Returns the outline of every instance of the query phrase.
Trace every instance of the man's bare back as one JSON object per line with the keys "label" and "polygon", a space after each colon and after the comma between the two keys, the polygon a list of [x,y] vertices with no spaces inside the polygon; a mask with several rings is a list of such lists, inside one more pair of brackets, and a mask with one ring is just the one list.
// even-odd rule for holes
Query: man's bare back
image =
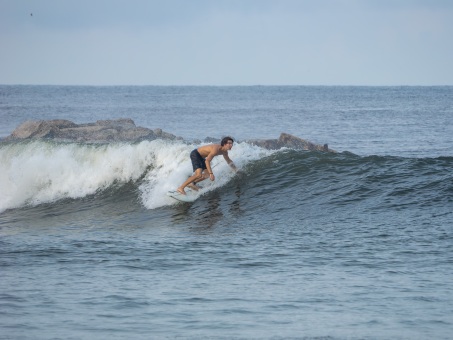
{"label": "man's bare back", "polygon": [[230,158],[228,156],[228,150],[223,150],[221,145],[219,144],[209,144],[211,145],[206,145],[201,147],[197,149],[201,156],[210,162],[216,156],[223,155],[228,164],[232,162]]}

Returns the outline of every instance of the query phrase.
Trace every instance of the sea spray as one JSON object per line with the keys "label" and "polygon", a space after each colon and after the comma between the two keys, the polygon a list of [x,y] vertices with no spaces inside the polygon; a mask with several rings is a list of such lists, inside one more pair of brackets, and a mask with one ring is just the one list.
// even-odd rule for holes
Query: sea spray
{"label": "sea spray", "polygon": [[[142,204],[149,209],[178,203],[166,195],[167,191],[175,189],[192,174],[192,167],[189,156],[190,152],[201,145],[189,144],[179,141],[154,140],[137,143],[91,144],[69,143],[57,143],[49,141],[39,141],[3,144],[0,148],[0,212],[28,205],[32,206],[68,198],[76,199],[85,197],[118,185],[130,182],[137,183]],[[245,143],[236,143],[229,155],[240,169],[251,161],[265,157],[275,152]],[[207,180],[202,183],[203,188],[200,193],[203,194],[224,185],[235,175],[221,156],[214,159],[213,165],[217,180],[213,182]]]}
{"label": "sea spray", "polygon": [[[166,147],[155,150],[155,167],[149,171],[144,182],[140,187],[143,205],[148,209],[152,209],[167,205],[175,204],[178,202],[165,194],[170,190],[174,190],[184,182],[193,172],[192,165],[189,156],[191,151],[200,145],[179,145],[175,144],[169,145],[168,142]],[[245,143],[236,143],[233,148],[229,153],[230,157],[239,169],[245,166],[251,161],[265,157],[275,152]],[[222,155],[213,159],[212,165],[216,178],[213,182],[208,179],[200,183],[201,188],[200,193],[202,195],[225,185],[235,174],[223,159]]]}
{"label": "sea spray", "polygon": [[153,161],[152,142],[145,141],[138,144],[123,144],[93,145],[70,143],[56,143],[44,141],[35,141],[28,143],[19,143],[2,145],[0,149],[0,212],[8,209],[22,206],[53,202],[65,198],[81,198],[105,189],[114,184],[135,181],[140,178]]}

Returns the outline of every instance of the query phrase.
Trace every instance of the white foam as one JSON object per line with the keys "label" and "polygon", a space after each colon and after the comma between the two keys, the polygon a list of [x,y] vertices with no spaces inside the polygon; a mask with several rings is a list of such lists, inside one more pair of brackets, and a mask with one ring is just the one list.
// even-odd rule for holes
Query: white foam
{"label": "white foam", "polygon": [[[192,166],[189,156],[192,150],[201,145],[172,145],[171,147],[163,148],[157,150],[155,160],[155,168],[148,173],[146,180],[141,186],[142,196],[142,201],[145,207],[151,209],[167,205],[176,204],[177,202],[165,194],[170,190],[174,190],[178,187],[193,173]],[[271,153],[270,151],[244,143],[235,143],[234,147],[229,153],[230,157],[239,169],[245,166],[248,162],[259,159]],[[203,189],[199,191],[201,196],[202,195],[226,184],[235,174],[220,155],[213,160],[213,171],[216,177],[215,181],[206,180],[202,182]]]}
{"label": "white foam", "polygon": [[[146,174],[139,188],[142,204],[150,209],[177,203],[165,194],[170,190],[174,190],[192,174],[192,167],[189,155],[191,151],[200,145],[188,145],[182,142],[172,142],[156,140],[132,144],[86,145],[72,143],[66,144],[59,144],[39,141],[4,145],[0,146],[0,212],[11,208],[52,202],[65,198],[79,198],[96,193],[118,183],[134,182]],[[244,143],[236,143],[229,155],[239,169],[249,162],[261,158],[272,152]],[[235,175],[221,156],[213,160],[216,178],[214,182],[207,180],[203,182],[202,194],[224,185]]]}
{"label": "white foam", "polygon": [[22,144],[12,144],[0,147],[0,212],[10,208],[56,201],[63,198],[80,198],[106,188],[116,182],[125,182],[137,180],[152,162],[153,156],[149,141],[138,144],[85,145],[75,144],[57,144],[37,141],[32,143]]}

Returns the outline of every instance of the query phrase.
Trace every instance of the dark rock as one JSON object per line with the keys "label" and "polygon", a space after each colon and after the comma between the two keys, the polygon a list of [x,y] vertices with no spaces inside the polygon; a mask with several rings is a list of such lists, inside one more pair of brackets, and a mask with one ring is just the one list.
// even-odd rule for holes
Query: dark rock
{"label": "dark rock", "polygon": [[137,127],[132,119],[119,119],[115,120],[100,120],[94,123],[80,124],[76,124],[70,121],[64,120],[34,121],[29,121],[25,122],[16,128],[10,136],[5,139],[6,141],[11,140],[34,139],[51,139],[82,142],[100,142],[153,140],[159,138],[172,140],[177,138],[175,135],[165,132],[160,129],[151,130],[143,127]]}
{"label": "dark rock", "polygon": [[132,128],[136,127],[136,126],[133,120],[129,118],[119,118],[121,119],[111,120],[100,120],[96,121],[96,125],[106,126],[124,128]]}
{"label": "dark rock", "polygon": [[205,143],[220,143],[220,140],[222,139],[218,138],[210,137],[206,137],[204,140]]}
{"label": "dark rock", "polygon": [[327,144],[321,145],[315,144],[295,136],[285,133],[281,133],[279,139],[253,140],[247,141],[250,143],[267,149],[276,150],[284,147],[301,150],[317,151],[330,152],[336,152],[333,150],[329,149]]}
{"label": "dark rock", "polygon": [[[67,120],[31,121],[27,121],[17,127],[10,136],[6,137],[3,141],[9,141],[29,139],[51,139],[63,141],[90,142],[99,142],[103,143],[114,142],[136,142],[144,140],[164,139],[167,140],[181,140],[183,139],[158,128],[153,130],[142,127],[137,127],[132,119],[124,118],[125,119],[107,120],[99,120],[94,123],[80,124],[76,124]],[[283,132],[278,139],[252,140],[246,142],[268,149],[276,150],[285,147],[295,149],[315,151],[336,152],[333,150],[329,149],[327,144],[322,145],[318,145],[292,135]],[[219,143],[221,138],[206,137],[204,143]]]}
{"label": "dark rock", "polygon": [[155,137],[156,138],[173,140],[175,139],[182,140],[182,137],[177,137],[174,135],[170,133],[166,132],[159,128],[157,129],[155,129],[152,131]]}
{"label": "dark rock", "polygon": [[44,121],[27,121],[17,127],[8,138],[11,139],[16,139],[39,138],[45,138],[49,136],[52,137],[59,129],[75,127],[77,125],[71,121],[65,120],[54,120]]}

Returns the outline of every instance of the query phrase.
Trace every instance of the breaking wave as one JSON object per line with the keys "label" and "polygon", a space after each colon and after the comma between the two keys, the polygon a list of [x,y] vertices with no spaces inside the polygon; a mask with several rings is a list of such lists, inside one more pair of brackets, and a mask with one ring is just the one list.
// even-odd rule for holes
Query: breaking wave
{"label": "breaking wave", "polygon": [[[250,200],[273,200],[277,205],[310,203],[320,207],[341,208],[359,203],[364,209],[401,208],[408,206],[424,206],[439,203],[450,205],[453,200],[453,157],[423,158],[409,158],[385,156],[373,156],[361,157],[347,152],[339,154],[285,149],[271,151],[245,143],[236,143],[230,155],[242,173],[237,182]],[[49,141],[38,141],[4,144],[0,145],[0,212],[11,209],[50,203],[65,199],[79,199],[92,196],[95,200],[99,194],[111,196],[119,200],[125,199],[124,190],[128,190],[148,210],[179,203],[165,195],[168,190],[175,190],[192,172],[189,154],[198,145],[175,141],[154,140],[131,144],[127,143],[97,145],[72,143],[57,143]],[[219,156],[213,163],[216,181],[203,181],[202,196],[214,190],[230,190],[228,184],[236,175]]]}

